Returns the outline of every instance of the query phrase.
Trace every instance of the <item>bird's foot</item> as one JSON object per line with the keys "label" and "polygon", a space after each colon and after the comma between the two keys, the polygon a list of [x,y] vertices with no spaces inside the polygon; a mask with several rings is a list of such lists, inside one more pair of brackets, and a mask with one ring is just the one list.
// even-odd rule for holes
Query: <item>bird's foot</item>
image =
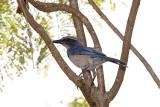
{"label": "bird's foot", "polygon": [[[83,70],[78,76],[82,81],[83,78]],[[77,89],[79,89],[79,88],[76,84]]]}
{"label": "bird's foot", "polygon": [[82,80],[83,76],[82,73],[83,75],[83,71],[77,76],[80,77]]}
{"label": "bird's foot", "polygon": [[89,86],[89,88],[92,88],[94,85],[94,80],[92,80]]}

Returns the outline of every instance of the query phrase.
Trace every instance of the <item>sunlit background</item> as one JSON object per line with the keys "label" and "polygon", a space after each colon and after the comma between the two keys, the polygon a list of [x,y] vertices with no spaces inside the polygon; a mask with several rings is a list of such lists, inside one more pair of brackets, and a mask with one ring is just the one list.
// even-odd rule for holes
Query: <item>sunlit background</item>
{"label": "sunlit background", "polygon": [[[0,106],[3,107],[67,107],[68,103],[73,101],[75,97],[79,97],[83,96],[81,92],[66,76],[61,70],[53,58],[51,58],[50,65],[47,73],[37,73],[31,66],[28,71],[23,73],[22,77],[16,77],[12,80],[8,79],[3,82],[4,85],[3,90],[0,94]],[[110,107],[160,107],[160,91],[148,72],[143,65],[135,55],[130,51],[130,55],[128,65],[123,83],[118,94],[115,99],[111,102]],[[136,21],[133,33],[132,43],[147,60],[151,65],[160,79],[160,56],[159,58],[160,52],[160,29],[159,31],[160,19],[159,11],[160,9],[160,1],[156,0],[148,1],[150,0],[141,0],[141,2]],[[81,5],[80,9],[92,22],[102,46],[104,53],[108,56],[116,58],[120,58],[122,42],[117,36],[93,10],[92,7],[86,4],[85,6]],[[108,17],[115,26],[124,34],[125,30],[126,23],[130,8],[132,0],[124,1],[126,0],[112,0],[116,3],[116,8],[111,8],[108,0],[101,6],[103,11]],[[116,75],[118,66],[108,62],[104,64],[104,66],[106,85],[106,89],[109,90],[113,83]],[[64,58],[71,67],[77,74],[81,71],[73,65],[68,59],[63,46],[56,45]],[[60,38],[61,33],[58,29],[54,29],[58,36],[52,37],[55,39]],[[86,37],[89,42],[88,46],[93,46],[89,36]],[[54,12],[53,15],[57,15]],[[57,23],[57,22],[52,25]]]}

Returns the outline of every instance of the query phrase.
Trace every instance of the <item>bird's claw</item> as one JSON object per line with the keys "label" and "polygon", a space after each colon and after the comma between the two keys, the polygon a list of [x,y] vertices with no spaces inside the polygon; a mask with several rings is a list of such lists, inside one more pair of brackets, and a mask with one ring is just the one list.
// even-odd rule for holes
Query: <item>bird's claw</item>
{"label": "bird's claw", "polygon": [[[83,78],[83,74],[82,76],[83,72],[83,71],[77,76],[82,80]],[[76,84],[77,89],[79,89],[79,88]]]}
{"label": "bird's claw", "polygon": [[90,90],[94,85],[94,80],[92,80],[89,86]]}
{"label": "bird's claw", "polygon": [[82,80],[83,75],[82,77],[83,71],[77,76],[80,77]]}

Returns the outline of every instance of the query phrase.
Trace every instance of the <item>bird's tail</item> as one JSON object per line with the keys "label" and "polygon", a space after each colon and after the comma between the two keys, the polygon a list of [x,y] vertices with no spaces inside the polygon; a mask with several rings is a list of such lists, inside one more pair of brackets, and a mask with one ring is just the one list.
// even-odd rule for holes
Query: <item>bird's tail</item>
{"label": "bird's tail", "polygon": [[117,64],[120,65],[125,66],[123,67],[127,67],[126,63],[120,60],[113,58],[107,57],[107,59],[106,60]]}

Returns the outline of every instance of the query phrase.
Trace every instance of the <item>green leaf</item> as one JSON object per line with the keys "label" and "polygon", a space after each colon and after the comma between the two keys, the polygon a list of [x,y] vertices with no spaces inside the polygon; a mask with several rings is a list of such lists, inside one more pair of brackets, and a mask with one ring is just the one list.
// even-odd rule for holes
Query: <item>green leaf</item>
{"label": "green leaf", "polygon": [[37,65],[38,67],[39,63],[41,63],[44,58],[46,57],[48,52],[47,53],[47,49],[48,49],[46,45],[42,48],[41,48],[39,56],[37,60]]}
{"label": "green leaf", "polygon": [[96,4],[96,5],[100,6],[105,0],[93,0]]}
{"label": "green leaf", "polygon": [[68,107],[89,107],[89,105],[85,99],[81,97],[77,98],[75,98],[74,101],[70,102],[68,105]]}
{"label": "green leaf", "polygon": [[20,56],[19,59],[20,64],[24,65],[23,64],[25,63],[25,59],[24,56]]}
{"label": "green leaf", "polygon": [[10,18],[6,18],[11,27],[11,28],[15,34],[16,33],[17,33],[18,30],[17,29],[15,22]]}
{"label": "green leaf", "polygon": [[64,4],[67,3],[67,0],[59,0],[59,2]]}
{"label": "green leaf", "polygon": [[0,50],[0,56],[4,55],[3,54],[3,51]]}

